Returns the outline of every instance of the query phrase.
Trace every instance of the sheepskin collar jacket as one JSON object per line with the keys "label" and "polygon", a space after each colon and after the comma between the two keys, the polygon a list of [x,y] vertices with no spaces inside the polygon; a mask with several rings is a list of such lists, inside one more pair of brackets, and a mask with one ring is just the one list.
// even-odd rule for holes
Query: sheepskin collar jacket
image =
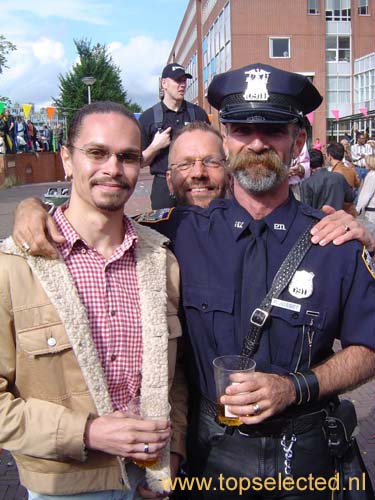
{"label": "sheepskin collar jacket", "polygon": [[[82,435],[89,415],[104,415],[113,411],[103,370],[90,334],[89,323],[72,278],[63,260],[54,260],[26,255],[9,238],[0,244],[0,399],[0,444],[14,454],[19,470],[21,482],[32,491],[52,495],[61,495],[92,491],[129,488],[126,460],[103,453],[90,450],[86,456]],[[142,404],[157,412],[165,409],[174,375],[178,336],[182,335],[177,315],[179,296],[179,272],[176,260],[166,247],[166,238],[147,228],[134,223],[138,237],[136,270],[140,296],[143,349],[141,394]],[[185,407],[183,382],[170,391],[174,432],[170,449],[184,455]],[[162,480],[169,478],[169,449],[166,449],[157,465],[146,471],[146,478],[150,487],[156,491],[164,491]]]}

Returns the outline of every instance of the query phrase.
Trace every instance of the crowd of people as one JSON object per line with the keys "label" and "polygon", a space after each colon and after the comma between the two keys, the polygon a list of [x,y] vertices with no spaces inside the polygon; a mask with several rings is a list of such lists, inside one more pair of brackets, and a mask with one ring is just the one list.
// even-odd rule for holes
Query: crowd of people
{"label": "crowd of people", "polygon": [[5,109],[0,115],[0,154],[10,154],[48,151],[60,151],[63,144],[63,126],[60,122],[52,127],[46,123],[41,128],[36,126],[29,118],[26,122],[23,116],[19,116],[15,117],[10,114],[9,110]]}
{"label": "crowd of people", "polygon": [[[354,216],[370,221],[370,226],[375,234],[375,228],[371,227],[375,220],[375,183],[374,179],[375,159],[375,140],[366,139],[366,134],[358,132],[356,136],[356,142],[352,145],[347,138],[342,139],[339,143],[333,142],[322,144],[319,139],[315,140],[313,146],[308,152],[311,171],[311,177],[301,180],[301,201],[318,209],[327,204],[338,210],[343,209]],[[341,178],[336,175],[340,174]]]}
{"label": "crowd of people", "polygon": [[[173,94],[159,118],[148,112],[151,137],[144,143],[146,117],[139,122],[120,104],[96,101],[76,112],[61,152],[65,174],[72,183],[70,203],[49,214],[39,199],[24,200],[17,211],[13,236],[0,244],[0,444],[13,453],[31,500],[127,500],[166,497],[180,468],[192,479],[207,478],[207,488],[192,485],[186,493],[175,491],[175,498],[267,500],[271,498],[325,500],[333,499],[330,485],[342,458],[333,458],[335,440],[326,421],[342,409],[338,395],[375,376],[375,271],[371,258],[375,240],[353,215],[324,206],[323,212],[299,202],[312,167],[313,153],[307,162],[305,116],[321,106],[322,96],[307,77],[258,63],[215,76],[208,89],[207,100],[219,113],[223,133],[216,131],[205,118],[193,119],[184,100],[187,74],[179,64],[162,72],[165,95]],[[167,158],[165,170],[158,170],[153,199],[158,201],[166,193],[177,207],[162,207],[133,220],[124,215],[124,208],[135,188],[141,166],[154,160],[162,148]],[[234,372],[224,394],[217,394],[212,361],[220,356],[241,354],[255,360],[256,372]],[[326,152],[335,176],[346,182],[337,162],[344,159],[344,146],[331,144]],[[129,403],[140,395],[142,419],[128,411]],[[345,203],[353,203],[354,195],[342,183]],[[362,493],[374,498],[367,475]],[[346,452],[351,442],[351,428],[342,444]],[[226,424],[218,419],[218,404],[223,408]],[[270,491],[267,486],[281,478],[281,486]],[[317,487],[305,485],[309,476],[318,481]],[[343,477],[337,479],[341,493],[347,486]],[[342,350],[334,350],[334,339],[341,340]],[[171,404],[170,418],[161,417]],[[173,113],[163,126],[163,115]],[[318,169],[326,162],[320,155]]]}

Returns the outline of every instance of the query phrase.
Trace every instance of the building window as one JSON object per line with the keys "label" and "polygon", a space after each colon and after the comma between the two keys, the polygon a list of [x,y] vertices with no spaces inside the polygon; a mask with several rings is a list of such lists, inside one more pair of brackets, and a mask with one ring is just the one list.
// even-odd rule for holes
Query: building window
{"label": "building window", "polygon": [[368,0],[358,0],[358,15],[369,15],[369,11]]}
{"label": "building window", "polygon": [[290,58],[290,39],[288,38],[270,38],[269,41],[269,54],[271,58]]}
{"label": "building window", "polygon": [[231,67],[231,42],[229,41],[226,45],[225,50],[226,54],[225,56],[226,66],[226,70],[229,70]]}
{"label": "building window", "polygon": [[328,109],[338,105],[350,104],[350,76],[346,76],[342,77],[328,77],[327,82],[327,91],[326,95],[327,101],[327,105]]}
{"label": "building window", "polygon": [[351,13],[350,0],[326,0],[326,21],[351,21]]}
{"label": "building window", "polygon": [[350,62],[350,36],[330,35],[326,37],[326,62]]}
{"label": "building window", "polygon": [[208,30],[206,37],[202,40],[203,70],[203,79],[205,86],[209,84],[215,74],[229,70],[231,66],[231,43],[230,20],[230,2],[227,2],[225,6],[221,11]]}
{"label": "building window", "polygon": [[230,21],[230,7],[229,3],[225,6],[224,10],[225,22],[225,42],[227,43],[229,42],[231,38]]}
{"label": "building window", "polygon": [[315,15],[319,14],[319,0],[308,0],[308,14],[311,15]]}

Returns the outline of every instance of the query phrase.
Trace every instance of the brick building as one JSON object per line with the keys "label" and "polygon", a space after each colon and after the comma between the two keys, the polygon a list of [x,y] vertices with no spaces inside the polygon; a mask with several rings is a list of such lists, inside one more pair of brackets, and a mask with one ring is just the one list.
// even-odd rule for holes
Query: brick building
{"label": "brick building", "polygon": [[370,136],[375,136],[375,0],[296,0],[292,2],[285,0],[189,0],[186,10],[169,57],[168,62],[179,61],[194,78],[188,81],[187,99],[204,107],[217,124],[217,116],[204,97],[209,84],[215,74],[259,61],[290,71],[301,73],[310,77],[324,97],[324,104],[310,116],[313,137],[320,137],[322,141],[341,138],[346,134],[353,136],[355,130],[365,131],[368,127]]}

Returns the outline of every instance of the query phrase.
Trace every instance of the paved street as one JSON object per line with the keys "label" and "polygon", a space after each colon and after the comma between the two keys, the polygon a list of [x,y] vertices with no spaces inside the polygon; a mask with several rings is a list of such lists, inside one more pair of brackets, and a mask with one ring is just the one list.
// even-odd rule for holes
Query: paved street
{"label": "paved street", "polygon": [[[357,411],[359,424],[357,438],[364,459],[369,469],[373,484],[375,484],[375,381],[372,381],[344,396],[354,401]],[[0,239],[6,237],[11,231],[14,210],[19,201],[29,196],[41,197],[50,184],[19,186],[5,190],[0,190]],[[27,498],[27,493],[19,484],[16,468],[12,459],[8,453],[4,451],[0,455],[0,500],[23,500]],[[126,212],[131,215],[150,208],[149,197],[151,182],[151,178],[147,172],[142,172],[137,188],[131,200],[126,207]]]}
{"label": "paved street", "polygon": [[[18,203],[23,199],[32,196],[42,198],[43,194],[47,191],[47,187],[55,185],[67,185],[63,182],[58,183],[40,184],[34,184],[18,186],[8,189],[0,189],[0,239],[4,238],[10,234],[13,224],[13,215]],[[150,204],[149,200],[152,178],[149,173],[148,169],[144,169],[141,173],[136,189],[133,195],[126,206],[125,210],[127,214],[132,215],[139,213],[150,208]]]}

